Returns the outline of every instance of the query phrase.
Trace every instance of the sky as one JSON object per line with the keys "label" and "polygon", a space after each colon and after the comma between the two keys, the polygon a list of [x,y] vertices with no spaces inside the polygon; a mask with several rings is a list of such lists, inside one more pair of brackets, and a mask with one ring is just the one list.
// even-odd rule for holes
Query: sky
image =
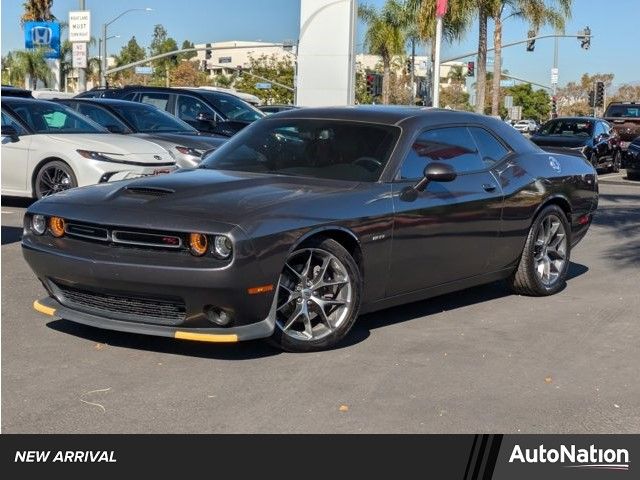
{"label": "sky", "polygon": [[[109,26],[108,35],[121,35],[109,41],[109,53],[117,53],[133,34],[142,46],[149,47],[154,24],[163,24],[170,35],[180,44],[186,39],[198,43],[231,40],[258,40],[272,42],[297,39],[299,26],[299,0],[151,0],[86,0],[87,7],[92,13],[92,35],[97,38],[102,24],[130,8],[153,8],[152,12],[130,12]],[[559,40],[559,84],[578,79],[584,73],[615,73],[614,84],[640,82],[640,64],[637,60],[637,43],[640,13],[640,0],[574,0],[573,17],[567,21],[566,34],[574,34],[588,25],[593,34],[591,50],[582,50],[577,39],[568,38]],[[503,50],[503,68],[515,76],[548,85],[553,59],[553,39],[537,40],[535,52],[526,52],[524,44]],[[24,48],[23,32],[19,24],[23,0],[1,0],[1,50],[3,55],[12,50]],[[477,28],[474,24],[461,42],[443,45],[442,59],[477,50]],[[526,38],[528,26],[518,19],[509,19],[504,26],[504,43]],[[54,0],[53,13],[61,20],[66,21],[69,11],[78,9],[79,0]],[[364,26],[359,23],[357,49],[361,53]],[[384,0],[368,0],[362,3],[379,6],[384,5]],[[426,54],[426,47],[419,47],[417,54]],[[553,33],[547,28],[539,34]]]}

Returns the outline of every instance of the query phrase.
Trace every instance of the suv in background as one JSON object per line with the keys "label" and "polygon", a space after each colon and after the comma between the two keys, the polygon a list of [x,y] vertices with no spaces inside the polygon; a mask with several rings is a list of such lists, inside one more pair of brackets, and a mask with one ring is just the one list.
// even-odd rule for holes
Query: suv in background
{"label": "suv in background", "polygon": [[604,117],[613,127],[620,139],[620,146],[623,152],[626,152],[630,144],[636,137],[640,136],[640,102],[634,102],[611,102],[607,107]]}
{"label": "suv in background", "polygon": [[536,131],[538,127],[537,123],[533,120],[519,120],[514,126],[515,129],[522,133],[532,133]]}
{"label": "suv in background", "polygon": [[251,105],[234,95],[224,92],[195,88],[172,88],[160,87],[128,86],[118,89],[107,89],[85,92],[76,98],[91,96],[98,92],[105,98],[115,98],[153,105],[174,115],[192,126],[201,132],[229,137],[233,135],[254,121],[264,117],[264,114]]}

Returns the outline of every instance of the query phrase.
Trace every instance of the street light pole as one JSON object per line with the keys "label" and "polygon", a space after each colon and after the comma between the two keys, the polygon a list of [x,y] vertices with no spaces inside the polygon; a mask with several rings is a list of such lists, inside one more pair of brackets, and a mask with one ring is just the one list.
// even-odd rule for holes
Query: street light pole
{"label": "street light pole", "polygon": [[146,8],[134,8],[126,10],[111,20],[107,22],[102,25],[102,41],[101,64],[101,87],[106,87],[107,56],[107,27],[126,14],[135,11],[144,11],[148,12],[154,10],[148,7]]}

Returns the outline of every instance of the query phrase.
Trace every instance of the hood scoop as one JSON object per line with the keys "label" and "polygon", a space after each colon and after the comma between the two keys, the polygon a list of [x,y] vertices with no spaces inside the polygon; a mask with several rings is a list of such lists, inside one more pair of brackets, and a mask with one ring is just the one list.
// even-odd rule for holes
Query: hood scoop
{"label": "hood scoop", "polygon": [[175,193],[175,190],[168,188],[158,187],[136,186],[129,186],[124,189],[127,194],[143,196],[160,197],[170,194]]}

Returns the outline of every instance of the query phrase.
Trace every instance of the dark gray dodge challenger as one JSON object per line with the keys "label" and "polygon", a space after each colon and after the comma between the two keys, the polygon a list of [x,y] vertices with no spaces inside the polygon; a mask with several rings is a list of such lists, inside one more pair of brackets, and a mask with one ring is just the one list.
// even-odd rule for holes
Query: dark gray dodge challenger
{"label": "dark gray dodge challenger", "polygon": [[587,233],[598,201],[597,173],[582,156],[546,153],[506,124],[488,117],[456,111],[402,107],[358,107],[290,110],[255,122],[204,159],[200,167],[163,176],[71,189],[33,203],[25,217],[22,243],[24,256],[49,295],[33,304],[37,310],[56,317],[106,329],[212,342],[231,342],[265,337],[287,351],[312,351],[334,346],[349,332],[358,315],[504,278],[518,294],[548,296],[564,288],[571,248]]}

